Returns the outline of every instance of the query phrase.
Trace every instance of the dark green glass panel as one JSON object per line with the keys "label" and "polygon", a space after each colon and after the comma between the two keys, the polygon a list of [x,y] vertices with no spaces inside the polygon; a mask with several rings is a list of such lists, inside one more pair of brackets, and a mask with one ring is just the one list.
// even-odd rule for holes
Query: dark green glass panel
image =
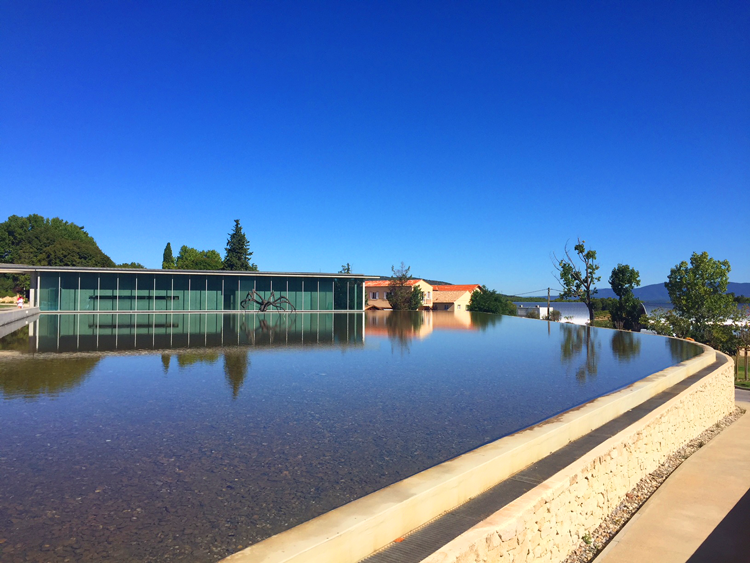
{"label": "dark green glass panel", "polygon": [[289,286],[288,298],[294,307],[298,310],[304,310],[304,301],[302,291],[302,280],[299,278],[289,278],[288,282]]}
{"label": "dark green glass panel", "polygon": [[271,279],[267,277],[260,277],[256,279],[256,291],[262,299],[267,299],[270,297],[271,287]]}
{"label": "dark green glass panel", "polygon": [[221,310],[223,302],[222,295],[222,276],[207,276],[207,292],[205,297],[206,301],[205,306],[205,310],[214,311]]}
{"label": "dark green glass panel", "polygon": [[[248,299],[248,294],[252,292],[255,288],[256,280],[255,278],[248,278],[242,277],[240,285],[240,294],[239,298],[240,302],[240,309],[238,310],[242,310],[241,305],[242,301]],[[250,301],[246,301],[246,306],[244,310],[248,311],[252,311],[257,310],[258,306],[254,302]]]}
{"label": "dark green glass panel", "polygon": [[207,281],[206,276],[191,275],[190,280],[189,311],[201,311],[206,309],[206,289]]}
{"label": "dark green glass panel", "polygon": [[78,310],[78,289],[79,277],[77,273],[60,273],[60,311],[74,311]]}
{"label": "dark green glass panel", "polygon": [[154,298],[155,304],[155,309],[158,311],[171,311],[173,306],[172,293],[172,275],[155,275],[156,289]]}
{"label": "dark green glass panel", "polygon": [[135,309],[136,278],[134,275],[124,274],[126,275],[121,274],[118,276],[119,284],[119,288],[117,291],[117,298],[116,302],[118,311],[130,311]]}
{"label": "dark green glass panel", "polygon": [[173,287],[172,306],[174,311],[181,311],[188,310],[189,294],[188,287],[189,289],[189,277],[184,275],[174,275],[172,278]]}
{"label": "dark green glass panel", "polygon": [[319,310],[319,294],[318,290],[319,280],[316,278],[304,278],[304,306],[305,310]]}
{"label": "dark green glass panel", "polygon": [[99,275],[99,288],[97,292],[97,306],[99,311],[112,311],[117,309],[117,274],[103,273]]}
{"label": "dark green glass panel", "polygon": [[332,279],[320,279],[320,310],[329,311],[333,309],[334,289],[334,283]]}
{"label": "dark green glass panel", "polygon": [[240,291],[239,287],[240,277],[229,277],[227,276],[223,278],[224,282],[223,310],[228,311],[239,310],[239,303],[241,299],[239,297]]}
{"label": "dark green glass panel", "polygon": [[154,275],[150,275],[138,274],[137,277],[138,286],[136,298],[136,310],[143,311],[153,311],[155,306],[155,279]]}
{"label": "dark green glass panel", "polygon": [[97,311],[98,291],[98,275],[89,273],[80,273],[80,293],[79,297],[80,309],[82,311]]}
{"label": "dark green glass panel", "polygon": [[55,274],[41,273],[40,278],[40,285],[39,290],[40,294],[39,299],[41,311],[55,311],[59,310],[59,296],[58,292],[59,286],[59,275]]}

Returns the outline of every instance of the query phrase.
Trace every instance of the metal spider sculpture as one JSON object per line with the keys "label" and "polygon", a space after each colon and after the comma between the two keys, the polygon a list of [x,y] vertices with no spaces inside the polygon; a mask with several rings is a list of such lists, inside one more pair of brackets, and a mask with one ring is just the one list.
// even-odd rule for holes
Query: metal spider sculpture
{"label": "metal spider sculpture", "polygon": [[285,311],[282,305],[287,304],[290,308],[292,312],[297,310],[285,296],[281,296],[276,299],[272,290],[268,299],[263,298],[261,295],[254,290],[250,290],[241,302],[241,307],[246,310],[251,301],[259,306],[259,312],[265,312],[270,308]]}

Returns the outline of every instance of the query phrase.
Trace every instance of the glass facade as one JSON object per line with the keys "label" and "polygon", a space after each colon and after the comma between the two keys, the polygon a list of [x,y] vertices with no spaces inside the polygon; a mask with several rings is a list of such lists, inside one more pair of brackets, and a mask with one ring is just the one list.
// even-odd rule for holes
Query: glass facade
{"label": "glass facade", "polygon": [[[271,300],[287,311],[290,307],[279,299],[286,298],[297,311],[363,311],[363,278],[344,278],[303,276],[216,275],[185,273],[169,270],[161,272],[135,270],[131,272],[95,272],[39,271],[32,275],[38,275],[39,306],[41,311],[102,312],[139,312],[260,311],[260,300]],[[250,299],[253,289],[256,293],[256,301]]]}

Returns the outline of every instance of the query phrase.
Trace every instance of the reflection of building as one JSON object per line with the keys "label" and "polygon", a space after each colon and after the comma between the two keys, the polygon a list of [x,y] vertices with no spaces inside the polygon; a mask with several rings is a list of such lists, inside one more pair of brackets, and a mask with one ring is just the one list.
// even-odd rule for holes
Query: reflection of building
{"label": "reflection of building", "polygon": [[381,337],[414,338],[424,339],[433,332],[433,315],[428,311],[410,311],[382,312],[375,310],[371,310],[366,314],[365,325],[365,332],[367,336]]}
{"label": "reflection of building", "polygon": [[[30,305],[38,307],[43,311],[120,312],[237,311],[242,309],[241,303],[252,289],[264,300],[286,297],[296,309],[301,311],[364,310],[364,280],[373,277],[354,274],[322,274],[134,269],[30,266],[0,264],[0,273],[13,273],[28,274],[31,280]],[[256,311],[260,308],[257,303],[249,302],[247,310]]]}
{"label": "reflection of building", "polygon": [[317,313],[192,313],[127,314],[117,313],[43,314],[29,327],[29,352],[109,352],[190,349],[249,347],[261,348],[272,347],[334,346],[339,347],[358,346],[364,344],[364,312]]}
{"label": "reflection of building", "polygon": [[432,310],[461,311],[466,311],[472,294],[476,290],[480,289],[480,285],[476,284],[471,284],[467,285],[434,285],[433,302]]}
{"label": "reflection of building", "polygon": [[[458,285],[432,285],[421,279],[415,279],[407,281],[407,287],[420,287],[424,296],[423,305],[419,310],[466,311],[472,293],[480,288],[480,284]],[[389,280],[369,280],[364,282],[368,300],[366,310],[391,310],[387,297],[389,290]]]}
{"label": "reflection of building", "polygon": [[365,332],[368,337],[402,337],[423,339],[431,335],[433,331],[448,330],[480,330],[480,326],[472,317],[472,313],[465,311],[456,311],[452,314],[427,310],[422,311],[384,312],[371,310],[366,313],[365,324]]}

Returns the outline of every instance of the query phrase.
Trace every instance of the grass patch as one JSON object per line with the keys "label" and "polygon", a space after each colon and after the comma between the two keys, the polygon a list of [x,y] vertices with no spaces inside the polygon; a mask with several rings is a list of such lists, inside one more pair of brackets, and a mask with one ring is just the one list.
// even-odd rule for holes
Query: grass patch
{"label": "grass patch", "polygon": [[750,389],[750,380],[748,380],[748,374],[745,373],[745,369],[744,362],[745,362],[744,357],[740,357],[738,363],[737,368],[737,372],[735,380],[735,385],[746,389]]}

